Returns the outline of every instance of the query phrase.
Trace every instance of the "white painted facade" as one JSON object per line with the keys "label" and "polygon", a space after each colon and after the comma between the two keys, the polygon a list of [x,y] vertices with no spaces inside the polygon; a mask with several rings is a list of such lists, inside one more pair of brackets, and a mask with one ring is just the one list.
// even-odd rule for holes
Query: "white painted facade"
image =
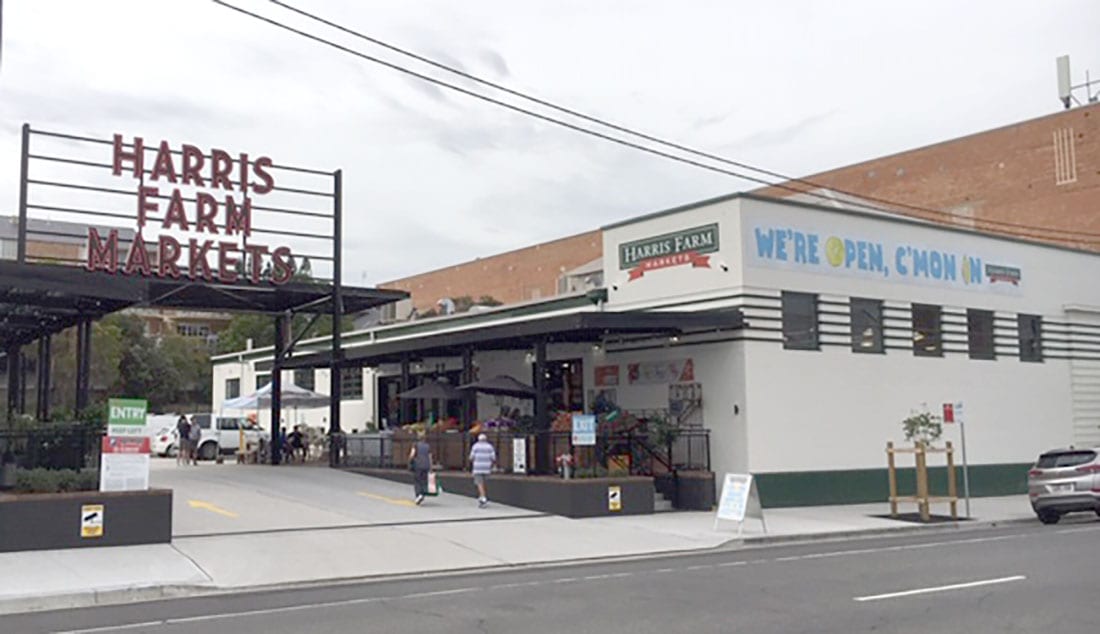
{"label": "white painted facade", "polygon": [[[669,409],[668,384],[629,381],[629,365],[690,359],[702,394],[702,424],[711,431],[711,463],[715,472],[791,473],[885,468],[885,442],[902,440],[901,421],[922,405],[936,413],[943,402],[964,401],[971,464],[1029,463],[1042,450],[1061,445],[1100,444],[1100,284],[1100,256],[914,221],[735,195],[605,227],[603,274],[608,296],[603,306],[545,301],[546,311],[709,310],[740,308],[748,324],[744,330],[675,340],[549,347],[549,359],[583,358],[586,395],[596,388],[596,366],[619,366],[616,402],[626,410]],[[785,349],[779,298],[783,291],[818,295],[818,350]],[[437,332],[547,315],[529,310],[523,316],[506,307],[475,317],[462,315],[419,323],[417,333],[400,324],[347,335],[348,346],[369,345],[372,338],[416,337],[426,329]],[[885,352],[859,353],[852,348],[849,303],[852,296],[883,301]],[[915,303],[942,306],[943,356],[915,355],[910,308]],[[224,397],[226,379],[240,376],[242,394],[256,387],[251,359],[268,358],[270,350],[218,357],[214,375],[214,409]],[[971,359],[968,347],[967,308],[994,311],[996,318],[996,359]],[[528,383],[533,379],[525,351],[477,353],[474,360],[480,376],[507,374]],[[1043,360],[1035,362],[1020,360],[1016,319],[1019,314],[1042,316]],[[365,370],[363,400],[344,402],[344,429],[375,424],[374,371]],[[652,238],[679,235],[694,229],[696,252],[663,254]],[[479,400],[479,416],[495,415],[500,403],[484,395]],[[327,392],[327,371],[317,371],[316,391]],[[310,425],[320,425],[326,410],[305,413]],[[620,262],[620,247],[633,244],[632,262]],[[948,427],[944,438],[958,440],[958,430]],[[377,374],[397,372],[382,366]]]}

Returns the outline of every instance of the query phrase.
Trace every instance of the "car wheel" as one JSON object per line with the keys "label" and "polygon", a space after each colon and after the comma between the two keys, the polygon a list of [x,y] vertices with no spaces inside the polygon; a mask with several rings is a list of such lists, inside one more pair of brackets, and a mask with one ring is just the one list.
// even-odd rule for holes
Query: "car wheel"
{"label": "car wheel", "polygon": [[169,457],[176,457],[178,453],[178,447],[175,445],[170,445],[166,450],[164,456]]}
{"label": "car wheel", "polygon": [[1094,510],[1097,516],[1100,516],[1100,508],[1098,508]]}
{"label": "car wheel", "polygon": [[203,460],[213,460],[217,457],[218,449],[217,444],[213,442],[209,442],[201,445],[199,453],[199,458]]}
{"label": "car wheel", "polygon": [[1042,512],[1038,513],[1038,517],[1040,521],[1044,524],[1050,525],[1058,523],[1060,519],[1061,515],[1056,512],[1051,512]]}

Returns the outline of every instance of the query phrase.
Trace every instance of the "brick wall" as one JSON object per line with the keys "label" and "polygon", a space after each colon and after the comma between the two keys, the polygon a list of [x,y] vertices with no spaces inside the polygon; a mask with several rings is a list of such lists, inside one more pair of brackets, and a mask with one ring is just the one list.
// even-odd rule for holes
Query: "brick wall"
{"label": "brick wall", "polygon": [[[993,220],[1076,232],[1078,236],[1044,234],[1048,241],[1100,251],[1100,238],[1083,238],[1079,233],[1100,233],[1100,104],[1063,111],[1059,113],[805,177],[809,181],[829,189],[846,191],[950,212],[975,219],[952,220],[913,210],[899,209],[901,213],[937,221],[967,225],[994,232],[1040,237],[1032,231],[982,223],[974,221]],[[779,197],[794,195],[778,188],[763,188],[754,193]],[[787,183],[796,188],[813,189],[798,183]]]}
{"label": "brick wall", "polygon": [[440,298],[468,295],[476,300],[483,295],[489,295],[506,304],[553,296],[557,294],[558,277],[563,273],[600,257],[602,253],[602,238],[599,229],[585,233],[548,242],[380,284],[382,288],[403,290],[411,293],[414,306],[421,312],[434,308]]}

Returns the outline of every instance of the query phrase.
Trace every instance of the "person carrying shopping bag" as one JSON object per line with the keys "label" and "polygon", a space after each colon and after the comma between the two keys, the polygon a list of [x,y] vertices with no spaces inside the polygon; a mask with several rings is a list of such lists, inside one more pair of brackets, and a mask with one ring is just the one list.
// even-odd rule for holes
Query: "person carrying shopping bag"
{"label": "person carrying shopping bag", "polygon": [[414,474],[414,500],[417,505],[422,504],[425,495],[436,494],[429,491],[429,480],[432,464],[432,457],[430,445],[426,440],[425,434],[421,432],[410,452],[409,458],[410,468]]}

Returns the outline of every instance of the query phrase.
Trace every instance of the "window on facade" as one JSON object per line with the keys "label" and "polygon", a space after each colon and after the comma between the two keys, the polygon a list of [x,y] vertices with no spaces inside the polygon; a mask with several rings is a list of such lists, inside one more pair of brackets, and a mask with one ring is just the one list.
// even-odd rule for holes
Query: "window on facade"
{"label": "window on facade", "polygon": [[913,351],[916,356],[943,356],[942,339],[942,308],[936,305],[912,304]]}
{"label": "window on facade", "polygon": [[1020,314],[1017,319],[1018,323],[1019,347],[1019,353],[1021,361],[1038,362],[1043,361],[1042,340],[1041,342],[1042,320],[1041,316]]}
{"label": "window on facade", "polygon": [[240,378],[228,378],[225,383],[225,399],[232,399],[240,396],[240,386],[241,382]]}
{"label": "window on facade", "polygon": [[265,386],[271,382],[271,374],[257,374],[255,377],[255,389],[258,390]]}
{"label": "window on facade", "polygon": [[968,309],[967,314],[969,356],[973,359],[991,360],[996,358],[994,334],[994,316],[993,311],[972,309]]}
{"label": "window on facade", "polygon": [[177,334],[186,337],[205,337],[211,334],[209,325],[203,324],[199,324],[181,323],[176,325]]}
{"label": "window on facade", "polygon": [[315,374],[312,368],[294,369],[293,382],[297,386],[311,391],[315,389]]}
{"label": "window on facade", "polygon": [[363,397],[363,372],[361,368],[345,368],[341,370],[341,400],[361,400]]}
{"label": "window on facade", "polygon": [[883,305],[881,300],[858,298],[851,298],[850,305],[851,338],[853,351],[864,353],[880,353],[884,351],[883,325]]}
{"label": "window on facade", "polygon": [[817,295],[804,293],[790,292],[783,292],[781,296],[782,327],[784,347],[788,349],[815,350],[819,349],[817,306]]}

